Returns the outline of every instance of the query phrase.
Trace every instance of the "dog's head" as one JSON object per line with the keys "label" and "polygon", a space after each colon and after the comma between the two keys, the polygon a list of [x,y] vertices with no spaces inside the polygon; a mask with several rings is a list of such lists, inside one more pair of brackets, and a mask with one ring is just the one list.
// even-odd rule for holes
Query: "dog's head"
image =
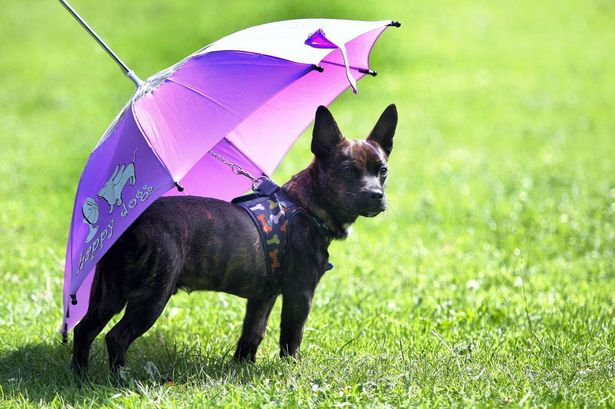
{"label": "dog's head", "polygon": [[397,111],[395,105],[391,104],[384,111],[366,140],[348,140],[342,135],[332,115],[326,107],[320,106],[316,113],[311,149],[314,154],[318,173],[317,182],[325,200],[349,217],[365,216],[372,217],[386,209],[385,185],[388,173],[387,162],[393,146],[393,138],[397,124]]}

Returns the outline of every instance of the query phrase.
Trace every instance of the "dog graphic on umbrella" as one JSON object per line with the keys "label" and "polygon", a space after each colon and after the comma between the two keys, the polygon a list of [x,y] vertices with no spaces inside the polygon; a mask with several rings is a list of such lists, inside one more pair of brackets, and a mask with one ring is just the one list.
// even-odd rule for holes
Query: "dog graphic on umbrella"
{"label": "dog graphic on umbrella", "polygon": [[[127,183],[133,187],[136,182],[136,177],[134,160],[136,155],[136,150],[133,156],[133,161],[127,164],[118,164],[112,174],[97,194],[98,197],[105,200],[110,207],[109,214],[113,213],[114,205],[121,206],[123,202],[122,195],[124,188]],[[83,204],[82,208],[83,222],[87,224],[90,229],[86,238],[86,243],[90,242],[97,232],[98,228],[97,224],[99,216],[99,207],[95,200],[91,197],[87,197]]]}
{"label": "dog graphic on umbrella", "polygon": [[105,183],[98,193],[98,197],[104,199],[110,206],[109,214],[111,214],[115,205],[119,206],[122,205],[122,192],[126,184],[128,183],[132,186],[136,183],[135,167],[134,162],[126,164],[117,165],[112,175]]}

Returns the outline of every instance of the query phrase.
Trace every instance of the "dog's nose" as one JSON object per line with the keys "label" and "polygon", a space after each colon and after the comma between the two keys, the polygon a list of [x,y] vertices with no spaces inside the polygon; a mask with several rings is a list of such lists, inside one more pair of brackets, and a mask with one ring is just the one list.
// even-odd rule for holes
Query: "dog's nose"
{"label": "dog's nose", "polygon": [[368,191],[368,197],[372,200],[382,200],[383,196],[384,198],[384,194],[383,190],[379,189],[374,189],[376,190],[372,190]]}

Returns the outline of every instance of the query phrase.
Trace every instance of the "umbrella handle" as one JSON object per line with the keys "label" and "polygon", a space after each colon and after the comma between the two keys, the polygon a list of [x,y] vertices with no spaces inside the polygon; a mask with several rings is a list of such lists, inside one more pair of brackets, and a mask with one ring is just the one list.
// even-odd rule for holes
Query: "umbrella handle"
{"label": "umbrella handle", "polygon": [[66,0],[59,0],[60,2],[66,9],[80,24],[95,40],[120,67],[126,76],[131,79],[137,88],[143,84],[143,82],[117,55],[87,23],[70,5]]}

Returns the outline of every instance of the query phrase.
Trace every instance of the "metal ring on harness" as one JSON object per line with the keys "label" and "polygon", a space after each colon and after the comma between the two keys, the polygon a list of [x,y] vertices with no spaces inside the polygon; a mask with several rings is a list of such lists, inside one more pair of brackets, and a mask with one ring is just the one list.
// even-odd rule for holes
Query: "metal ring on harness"
{"label": "metal ring on harness", "polygon": [[254,179],[253,178],[252,189],[254,191],[258,191],[258,188],[262,182],[271,180],[266,176],[262,176]]}

